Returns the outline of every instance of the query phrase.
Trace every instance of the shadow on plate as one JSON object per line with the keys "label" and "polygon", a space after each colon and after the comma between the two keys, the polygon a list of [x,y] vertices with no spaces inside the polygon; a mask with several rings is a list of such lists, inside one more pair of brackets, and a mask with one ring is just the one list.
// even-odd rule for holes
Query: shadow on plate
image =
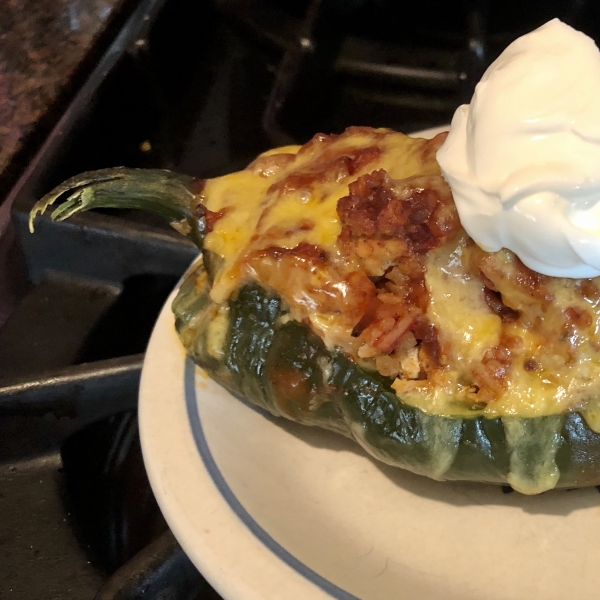
{"label": "shadow on plate", "polygon": [[575,489],[557,489],[534,496],[528,496],[514,491],[508,486],[460,481],[438,481],[395,467],[387,465],[369,455],[358,443],[343,436],[320,428],[303,425],[282,418],[276,417],[238,397],[241,402],[296,438],[313,447],[340,452],[348,452],[367,458],[375,468],[396,485],[413,494],[432,500],[451,504],[457,506],[500,506],[511,507],[533,514],[566,515],[576,511],[600,506],[600,491],[594,487]]}

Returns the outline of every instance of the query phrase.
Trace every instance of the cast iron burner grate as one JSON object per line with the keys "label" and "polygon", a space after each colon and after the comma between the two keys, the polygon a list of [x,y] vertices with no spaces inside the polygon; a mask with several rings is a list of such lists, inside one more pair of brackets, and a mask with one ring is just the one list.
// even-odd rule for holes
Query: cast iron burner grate
{"label": "cast iron burner grate", "polygon": [[15,310],[0,331],[0,596],[17,600],[46,599],[61,600],[162,598],[218,599],[185,556],[169,532],[152,495],[141,460],[135,408],[143,352],[161,305],[197,251],[186,241],[156,220],[133,213],[96,212],[83,214],[64,224],[39,219],[34,237],[27,232],[27,214],[34,201],[53,186],[80,171],[119,165],[170,168],[205,178],[243,167],[257,154],[275,144],[307,140],[315,131],[339,132],[349,125],[387,126],[406,131],[447,123],[457,105],[468,96],[485,66],[512,38],[556,15],[598,38],[596,5],[584,0],[520,3],[476,0],[444,4],[446,13],[428,0],[402,6],[382,0],[281,0],[216,0],[209,2],[141,0],[11,194],[13,220],[29,281]]}

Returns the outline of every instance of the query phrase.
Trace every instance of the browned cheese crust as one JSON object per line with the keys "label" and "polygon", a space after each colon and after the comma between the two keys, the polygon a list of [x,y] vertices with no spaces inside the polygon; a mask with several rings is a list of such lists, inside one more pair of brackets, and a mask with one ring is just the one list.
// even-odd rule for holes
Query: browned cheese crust
{"label": "browned cheese crust", "polygon": [[[398,393],[439,385],[447,371],[460,367],[459,385],[464,392],[464,401],[477,407],[487,404],[502,396],[515,370],[551,374],[574,362],[583,343],[591,358],[599,349],[592,336],[600,294],[595,280],[556,280],[530,271],[510,250],[489,254],[477,247],[462,229],[452,195],[435,162],[435,153],[445,138],[445,133],[430,140],[412,140],[408,148],[419,167],[407,178],[395,178],[384,165],[389,137],[401,135],[385,130],[352,127],[340,135],[318,135],[297,151],[271,152],[256,159],[246,170],[271,181],[254,235],[236,263],[236,273],[256,279],[282,296],[290,307],[291,318],[308,322],[322,335],[328,345],[337,347],[361,364],[377,369],[381,374],[395,379]],[[459,255],[460,277],[468,280],[499,330],[495,344],[484,349],[480,358],[464,365],[451,336],[443,335],[432,321],[427,269],[455,271]],[[346,191],[336,202],[338,228],[335,246],[316,243],[301,232],[313,233],[319,222],[310,211],[292,223],[267,226],[271,213],[291,194],[305,194],[313,198],[339,184]],[[208,212],[210,229],[228,210]],[[431,263],[432,253],[448,248],[447,259]],[[294,244],[281,243],[291,239],[302,240]]]}

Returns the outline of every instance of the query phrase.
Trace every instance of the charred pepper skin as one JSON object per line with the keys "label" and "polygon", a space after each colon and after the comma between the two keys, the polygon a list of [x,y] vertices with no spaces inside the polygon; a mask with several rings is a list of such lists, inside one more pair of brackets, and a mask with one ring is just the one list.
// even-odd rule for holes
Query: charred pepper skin
{"label": "charred pepper skin", "polygon": [[[328,349],[308,325],[288,320],[286,308],[278,296],[254,282],[245,284],[220,307],[208,296],[219,257],[204,251],[202,263],[186,274],[173,305],[178,335],[191,358],[225,388],[277,416],[335,431],[355,440],[372,455],[386,463],[437,479],[479,481],[512,486],[525,493],[538,493],[554,487],[576,487],[600,485],[600,435],[592,430],[579,412],[541,417],[465,418],[430,415],[403,402],[391,387],[392,380],[364,369],[338,351]],[[31,212],[31,230],[35,217],[57,202],[51,218],[60,221],[85,210],[110,207],[140,209],[162,217],[201,248],[207,230],[199,194],[203,182],[165,171],[117,168],[86,173],[68,180],[38,202]],[[219,345],[210,337],[218,314],[223,328]]]}
{"label": "charred pepper skin", "polygon": [[[341,353],[328,350],[306,324],[285,320],[285,307],[277,296],[255,283],[245,284],[228,303],[228,325],[220,359],[209,352],[208,322],[218,308],[209,298],[210,286],[201,266],[187,276],[173,304],[177,330],[188,352],[197,364],[228,390],[277,416],[282,416],[307,425],[317,425],[354,439],[372,455],[388,464],[438,479],[479,481],[500,484],[510,483],[511,459],[505,420],[481,417],[463,418],[429,415],[403,402],[391,388],[392,380],[362,368]],[[519,448],[532,467],[545,459],[549,420],[558,425],[555,461],[560,475],[555,487],[580,487],[600,484],[600,435],[592,431],[578,412],[564,415],[517,419],[529,429],[529,440]]]}

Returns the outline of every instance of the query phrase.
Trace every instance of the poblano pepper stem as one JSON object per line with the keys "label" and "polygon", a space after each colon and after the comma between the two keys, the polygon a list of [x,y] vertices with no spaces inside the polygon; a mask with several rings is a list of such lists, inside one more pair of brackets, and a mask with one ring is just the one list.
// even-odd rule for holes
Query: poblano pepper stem
{"label": "poblano pepper stem", "polygon": [[82,173],[67,180],[42,198],[31,210],[29,222],[30,231],[34,231],[34,221],[37,215],[44,214],[48,206],[57,205],[49,216],[56,221],[62,221],[78,213],[97,208],[115,208],[136,209],[156,215],[171,224],[176,230],[190,238],[201,249],[205,230],[204,213],[199,202],[199,193],[203,186],[203,180],[162,170],[152,169],[136,169],[120,167]]}

